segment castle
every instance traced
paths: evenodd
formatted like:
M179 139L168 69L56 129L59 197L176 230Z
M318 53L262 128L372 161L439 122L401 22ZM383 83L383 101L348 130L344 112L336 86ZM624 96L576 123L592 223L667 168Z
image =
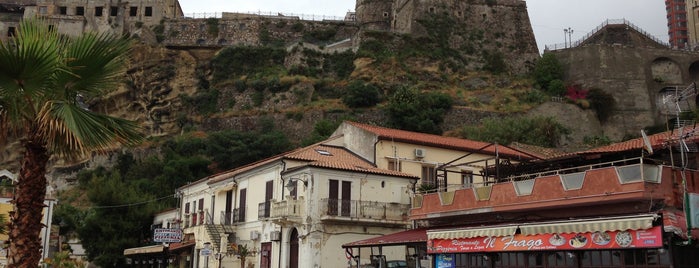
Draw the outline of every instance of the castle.
M111 32L117 34L127 33L147 43L159 43L171 47L221 47L233 45L265 45L265 36L291 44L299 42L305 31L322 31L332 28L335 33L331 40L318 44L331 50L334 44L346 49L357 47L364 32L380 31L417 36L426 36L434 33L436 28L452 27L445 41L450 48L461 52L462 56L473 63L473 68L483 67L479 63L485 54L501 56L511 73L525 73L538 57L538 50L526 8L526 2L519 0L438 0L426 1L404 0L357 0L356 13L344 20L307 21L281 14L273 16L226 13L214 23L209 19L186 18L177 0L135 0L131 1L113 0L86 1L82 0L0 0L0 41L12 36L22 18L39 16L45 18L60 32L70 35L75 35L88 31ZM268 34L261 38L261 32Z

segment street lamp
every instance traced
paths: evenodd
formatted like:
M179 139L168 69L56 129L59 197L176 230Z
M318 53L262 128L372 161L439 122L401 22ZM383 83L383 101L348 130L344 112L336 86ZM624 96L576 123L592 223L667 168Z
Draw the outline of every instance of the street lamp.
M297 182L299 181L303 182L304 186L307 186L307 181L300 178L292 178L294 177L290 178L285 186L285 187L289 192L293 192L296 188L297 186Z
M564 43L567 35L567 42L569 43L565 43L566 48L568 47L572 47L572 35L574 31L571 27L569 27L564 29Z

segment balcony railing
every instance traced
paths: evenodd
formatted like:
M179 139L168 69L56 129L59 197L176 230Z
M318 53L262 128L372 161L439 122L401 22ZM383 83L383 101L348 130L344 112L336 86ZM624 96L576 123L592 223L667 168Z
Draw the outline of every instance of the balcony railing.
M269 200L258 204L258 218L261 219L266 219L270 217L270 211L271 201Z
M299 199L295 199L285 200L278 202L273 202L271 206L271 218L283 218L281 217L290 218L300 218L302 215L304 201L303 201L302 197Z
M322 216L340 217L356 219L364 219L387 220L400 221L407 220L407 216L410 205L406 204L369 201L351 200L325 199L321 199L321 212Z
M246 209L244 208L236 208L238 209L233 209L233 211L222 211L221 214L221 223L225 225L230 225L236 223L244 222L245 221Z
M186 228L201 225L208 224L212 224L213 220L212 216L205 210L197 212L185 214L183 223L185 229Z

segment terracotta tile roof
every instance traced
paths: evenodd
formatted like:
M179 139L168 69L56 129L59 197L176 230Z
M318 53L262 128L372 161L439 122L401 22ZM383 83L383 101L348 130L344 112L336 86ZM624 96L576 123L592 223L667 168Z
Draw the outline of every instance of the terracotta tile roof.
M542 159L548 159L560 157L565 156L571 154L566 152L560 151L554 148L549 148L532 145L523 143L513 142L508 146L521 151L522 151L535 156Z
M297 149L275 156L265 159L234 169L215 174L205 178L209 180L208 184L213 184L243 173L280 160L287 159L301 161L306 161L308 166L313 166L317 167L359 172L366 172L375 174L404 177L407 178L418 178L412 175L400 172L376 168L373 164L363 159L357 155L342 147L330 146L318 143L307 147Z
M378 168L368 161L365 160L343 147L330 146L326 145L317 145L286 155L285 158L289 159L305 161L310 161L306 166L358 172L362 172L383 175L395 176L415 179L419 179L416 176L396 171L387 170Z
M667 148L668 145L673 145L677 144L681 134L685 134L684 135L686 141L694 142L699 141L699 128L695 127L684 129L682 133L678 130L674 130L647 136L653 150ZM639 150L643 149L645 145L642 137L597 148L577 153L580 154L605 153L622 152L624 151Z
M482 148L484 153L495 154L495 148L494 144L472 140L421 133L387 128L371 125L354 122L346 121L346 123L373 133L377 135L382 140L392 140L444 148L469 151L476 151ZM528 153L524 152L502 145L497 145L499 154L510 157L522 159L536 159L537 157Z

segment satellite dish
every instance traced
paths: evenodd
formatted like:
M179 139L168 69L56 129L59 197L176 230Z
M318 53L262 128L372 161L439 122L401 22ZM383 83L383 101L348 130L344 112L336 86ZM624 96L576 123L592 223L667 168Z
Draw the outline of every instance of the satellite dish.
M647 154L652 155L653 153L653 149L648 136L647 135L644 130L641 130L641 133L644 144L644 149L649 153Z

